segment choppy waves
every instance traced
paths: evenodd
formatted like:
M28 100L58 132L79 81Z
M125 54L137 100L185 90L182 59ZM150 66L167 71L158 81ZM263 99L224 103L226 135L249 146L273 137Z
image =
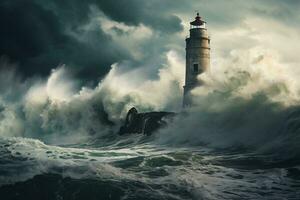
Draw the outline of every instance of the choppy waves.
M204 147L195 148L158 146L142 138L120 138L116 139L123 142L116 145L107 145L101 148L91 146L82 148L78 147L59 147L46 145L38 140L19 138L1 139L1 160L0 164L1 174L0 178L2 187L0 189L1 196L7 199L39 199L43 198L50 199L94 199L98 198L111 199L246 199L280 199L284 198L293 199L299 198L300 176L300 165L276 162L273 157L266 155L260 155L242 150L230 149L219 151Z
M132 77L142 77L139 70L125 72L115 64L110 72L95 88L79 87L66 71L64 67L54 70L47 80L39 79L31 79L23 81L13 72L0 73L0 195L5 199L162 199L300 199L300 128L299 87L276 70L268 71L257 67L263 59L249 61L252 68L240 68L233 65L213 76L206 74L200 77L205 84L192 91L196 106L180 111L182 88L180 83L182 75L177 73L181 68L173 54L169 54L169 65L160 70L157 80L132 80ZM131 106L135 106L141 111L165 110L178 112L177 116L168 126L149 137L135 134L122 136L116 134L126 112Z

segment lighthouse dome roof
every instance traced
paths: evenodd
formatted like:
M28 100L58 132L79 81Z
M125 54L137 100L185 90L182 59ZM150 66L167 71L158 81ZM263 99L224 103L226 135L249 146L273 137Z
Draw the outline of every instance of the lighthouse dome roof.
M197 13L197 16L196 16L194 21L193 21L189 23L193 26L201 26L206 22L204 21L203 21L199 15L199 13Z

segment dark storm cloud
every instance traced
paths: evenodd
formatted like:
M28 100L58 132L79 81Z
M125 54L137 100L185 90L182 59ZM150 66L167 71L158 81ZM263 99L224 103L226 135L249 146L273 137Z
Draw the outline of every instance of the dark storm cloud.
M0 34L0 40L1 44L0 49L1 55L8 55L11 59L16 60L22 63L30 62L30 58L35 58L39 55L45 51L49 43L59 44L64 42L68 38L61 34L61 28L52 12L41 9L39 6L33 3L29 4L25 2L19 1L3 1L0 6L0 20L2 28ZM30 68L28 72L29 74L31 69Z
M96 1L100 9L107 15L116 21L123 22L129 25L138 25L142 23L160 31L165 32L177 32L182 30L181 21L178 17L167 12L164 11L168 9L168 5L164 5L161 1L154 0L150 1L130 0L121 0L117 1ZM168 1L169 3L174 5L175 2Z
M3 28L0 34L0 54L8 56L13 61L19 63L19 69L24 75L29 76L36 74L47 75L51 69L62 63L68 64L73 67L74 71L83 76L98 75L105 73L109 70L109 65L121 58L128 58L129 56L112 42L109 36L105 35L100 29L89 31L88 36L91 42L80 41L66 33L67 28L75 29L80 35L81 33L77 26L80 26L80 21L73 22L68 16L61 16L61 13L57 13L52 10L42 6L38 3L25 1L3 1L0 6L0 21ZM74 12L74 21L76 17L87 20L87 16L83 17L79 17ZM91 44L93 40L100 46L95 46Z
M207 22L210 30L216 32L230 29L236 27L241 26L244 20L253 17L271 18L295 28L300 19L297 8L300 2L295 0L282 1L278 0L263 1L255 0L247 2L236 0L229 1L213 0L190 0L149 0L145 1L139 0L120 0L116 1L106 0L28 0L1 0L0 5L0 21L1 25L0 38L0 56L5 55L18 65L18 69L24 76L41 75L48 75L51 69L56 67L60 64L66 64L79 76L87 80L101 77L109 71L111 64L128 60L132 61L134 66L150 66L156 70L164 61L163 54L172 48L184 55L184 37L176 33L183 31L181 18L186 25L192 18L197 9ZM116 39L110 34L101 29L100 21L93 22L93 18L100 17L90 8L94 8L112 21L119 22L131 27L138 27L143 25L151 29L153 35L141 41L136 45L142 55L139 59L132 54L136 50L118 43ZM129 33L115 26L111 31L123 36Z
M31 76L36 74L43 75L47 75L51 69L61 64L67 64L75 72L83 78L94 78L99 77L107 73L112 63L128 59L132 59L130 52L119 45L108 35L101 30L100 26L94 26L87 30L82 27L88 24L91 19L91 11L90 6L95 6L106 15L113 20L124 23L128 25L135 25L144 24L159 32L163 32L174 33L182 30L179 18L170 14L160 13L155 13L154 3L145 3L135 0L123 1L98 1L94 0L84 1L73 1L69 0L63 1L58 0L48 1L39 1L5 0L0 3L0 21L2 28L0 35L0 55L8 56L12 61L18 63L18 69L24 76Z

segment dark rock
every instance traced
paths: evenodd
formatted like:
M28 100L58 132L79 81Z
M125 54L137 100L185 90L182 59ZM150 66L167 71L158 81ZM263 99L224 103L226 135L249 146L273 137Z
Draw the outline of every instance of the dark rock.
M120 135L132 133L144 134L149 135L151 134L160 128L161 128L167 125L167 121L171 120L175 115L175 113L173 112L156 112L138 113L137 109L133 107L128 111L124 125L120 127L119 133Z

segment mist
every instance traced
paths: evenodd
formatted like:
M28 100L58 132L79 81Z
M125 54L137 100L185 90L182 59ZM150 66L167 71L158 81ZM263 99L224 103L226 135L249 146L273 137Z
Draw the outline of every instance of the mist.
M157 79L152 79L142 67L134 69L130 68L130 63L117 63L112 66L110 72L99 83L96 87L79 86L79 81L75 79L65 66L60 66L53 70L48 78L34 78L22 80L10 64L3 62L2 80L7 87L1 87L1 135L7 137L16 136L37 138L50 143L74 143L85 140L91 137L99 137L109 134L116 134L128 110L134 106L141 112L156 111L172 111L180 113L168 127L160 132L157 140L162 143L181 144L208 144L217 147L236 145L254 146L262 144L277 136L291 113L299 108L299 82L289 78L296 75L289 74L286 64L283 64L269 53L258 49L253 49L249 51L233 51L230 57L221 61L219 66L212 66L209 72L198 77L205 83L192 91L194 107L182 110L182 89L184 73L184 59L175 51L171 51L166 54L167 63L157 71Z
M51 74L46 78L33 78L22 80L18 75L11 64L7 63L2 63L2 80L7 87L1 87L1 119L0 129L1 136L11 137L12 136L37 138L52 143L77 142L85 138L96 135L114 134L129 109L134 106L142 111L163 110L168 110L179 111L182 98L182 92L183 62L174 51L170 51L166 55L168 62L157 73L157 79L152 80L147 77L147 73L142 68L134 69L129 67L125 70L128 63L112 65L110 72L101 80L97 86L93 88L79 85L80 81L75 79L65 66L59 66L51 71Z
M232 51L231 55L225 59L220 60L220 66L212 66L211 71L201 75L197 78L204 84L191 91L193 99L193 106L183 109L181 113L171 122L167 128L160 130L156 137L157 142L161 144L185 146L205 146L217 149L239 148L257 151L261 153L271 153L280 157L291 158L299 157L299 114L300 106L299 102L300 94L299 82L297 78L298 74L289 70L293 67L280 61L277 56L268 51L257 47L246 51ZM280 147L280 151L276 150Z

